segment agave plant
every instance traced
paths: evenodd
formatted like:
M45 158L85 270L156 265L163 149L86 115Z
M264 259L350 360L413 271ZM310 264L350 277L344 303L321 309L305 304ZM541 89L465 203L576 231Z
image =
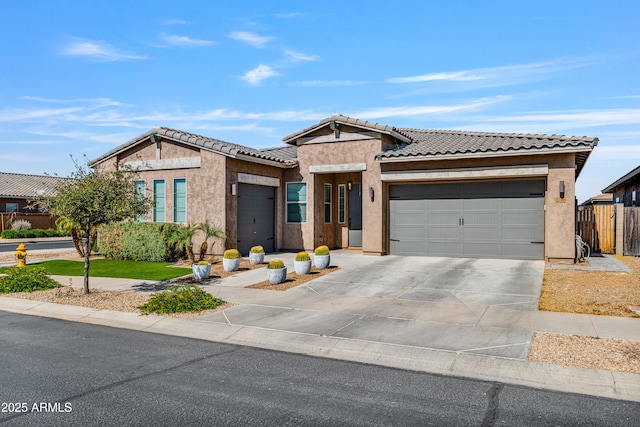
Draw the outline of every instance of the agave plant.
M191 264L196 264L192 240L199 230L198 225L188 224L178 228L172 232L167 242L174 247L177 252L185 251Z
M199 261L203 260L209 248L208 240L211 238L219 239L223 240L226 239L226 234L223 229L214 225L210 224L208 220L198 225L198 230L202 231L204 240L201 244L200 248L199 257ZM215 240L211 246L212 248L215 244Z

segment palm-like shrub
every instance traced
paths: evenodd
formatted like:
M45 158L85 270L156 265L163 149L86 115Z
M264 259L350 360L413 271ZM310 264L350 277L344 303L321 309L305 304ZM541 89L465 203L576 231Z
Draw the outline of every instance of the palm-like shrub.
M195 263L195 256L193 250L193 244L192 240L198 232L198 228L196 225L188 224L189 225L184 225L172 231L168 239L168 243L173 246L177 253L186 252L188 258L192 265Z
M11 229L16 231L21 230L31 230L32 225L29 221L21 219L20 219L13 221L11 225Z
M220 227L212 225L208 220L198 225L198 228L203 234L204 241L201 243L199 257L199 261L203 260L209 248L208 239L213 238L222 240L226 240L226 234L224 230ZM212 248L215 244L215 240L211 246Z

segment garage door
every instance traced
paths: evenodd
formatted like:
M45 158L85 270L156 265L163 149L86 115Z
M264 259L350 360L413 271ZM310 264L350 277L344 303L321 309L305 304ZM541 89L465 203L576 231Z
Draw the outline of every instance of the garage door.
M519 181L476 182L462 183L390 185L390 253L402 255L425 255L481 258L544 259L544 203L545 181Z
M247 256L251 247L258 245L262 246L266 252L274 252L274 188L272 187L240 183L238 186L238 218L237 233L238 249L243 256Z

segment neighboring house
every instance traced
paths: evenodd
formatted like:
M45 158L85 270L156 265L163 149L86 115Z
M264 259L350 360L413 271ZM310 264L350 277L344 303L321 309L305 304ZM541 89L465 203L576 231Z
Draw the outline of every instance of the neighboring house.
M138 189L153 198L155 206L145 220L193 223L208 220L223 226L228 234L227 247L237 247L245 256L250 246L263 245L267 251L311 249L323 243L333 248L359 247L364 254L379 255L391 254L530 259L572 262L574 258L575 182L598 139L552 135L507 134L397 128L336 114L283 138L287 146L259 150L167 128L155 128L91 161L90 167L111 167L117 163L129 164L140 169Z
M603 193L611 193L615 203L622 203L625 207L640 206L640 166L639 166L623 176L602 190Z
M36 175L0 172L0 212L11 213L17 212L28 213L34 213L39 210L30 206L31 202L41 196L55 194L55 189L60 182L67 179L53 176Z
M588 206L613 205L613 195L609 193L606 194L601 194L592 197L587 200L579 205L579 209Z

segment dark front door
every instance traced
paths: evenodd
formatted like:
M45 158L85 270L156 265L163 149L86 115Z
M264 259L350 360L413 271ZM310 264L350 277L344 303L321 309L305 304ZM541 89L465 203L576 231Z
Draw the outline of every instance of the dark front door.
M353 183L350 190L348 190L349 195L348 198L349 201L348 206L348 247L362 247L362 187L360 183Z
M273 252L275 243L274 222L274 188L272 187L248 184L238 184L238 208L237 235L238 249L243 256L247 256L251 247L258 245L263 246L265 252Z

